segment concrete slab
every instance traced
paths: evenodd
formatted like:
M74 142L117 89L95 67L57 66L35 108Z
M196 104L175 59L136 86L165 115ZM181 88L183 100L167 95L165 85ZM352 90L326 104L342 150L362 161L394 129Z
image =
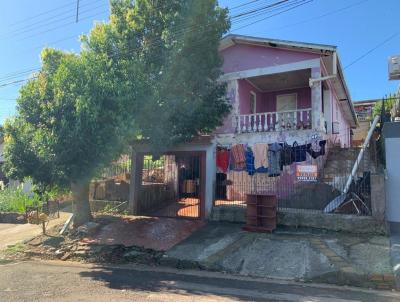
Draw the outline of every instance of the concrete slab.
M247 276L303 280L318 280L343 284L353 284L355 278L359 285L368 282L371 275L388 278L392 273L390 262L390 247L388 238L383 236L372 237L364 235L355 235L336 233L328 233L286 232L272 234L250 233L242 231L240 225L234 224L219 224L212 223L203 228L167 252L165 258L176 263L180 261L208 269L216 269Z
M199 220L189 220L168 218L148 217L125 216L101 228L99 232L87 241L94 244L109 245L137 246L161 251L168 250L189 236L195 231L207 224Z

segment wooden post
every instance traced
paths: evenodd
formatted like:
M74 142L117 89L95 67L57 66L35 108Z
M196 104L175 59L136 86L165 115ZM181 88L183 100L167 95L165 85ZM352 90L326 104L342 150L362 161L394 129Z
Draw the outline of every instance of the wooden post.
M143 161L144 156L138 153L132 148L131 163L131 173L130 177L129 196L129 200L128 207L130 214L135 215L139 215L139 191L141 184L142 173Z

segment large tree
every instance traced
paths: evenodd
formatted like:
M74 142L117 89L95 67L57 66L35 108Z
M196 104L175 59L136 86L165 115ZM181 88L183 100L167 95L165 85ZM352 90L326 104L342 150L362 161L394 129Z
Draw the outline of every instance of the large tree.
M222 60L218 52L219 42L222 36L230 27L227 10L219 7L216 0L140 0L136 1L124 0L122 1L112 1L112 6L110 22L106 24L98 24L84 41L85 49L91 50L100 56L109 58L112 66L120 71L120 83L125 83L126 94L136 99L136 112L135 119L142 136L149 139L154 146L165 147L175 143L187 140L200 133L208 133L216 128L230 108L224 98L226 85L217 81L221 73ZM141 86L139 90L130 89L129 83L139 83Z
M5 124L6 143L5 154L7 172L10 177L21 179L31 177L34 182L45 188L56 186L71 189L76 203L74 225L80 225L91 218L88 197L89 182L96 172L119 155L131 139L139 137L148 139L157 152L176 143L187 141L200 133L208 133L220 124L230 108L225 98L225 85L217 81L221 71L222 62L218 52L219 40L229 27L227 11L218 7L216 0L112 0L111 5L111 14L109 22L96 24L90 33L82 38L82 50L79 55L46 48L42 53L42 68L34 78L21 88L18 100L18 115Z

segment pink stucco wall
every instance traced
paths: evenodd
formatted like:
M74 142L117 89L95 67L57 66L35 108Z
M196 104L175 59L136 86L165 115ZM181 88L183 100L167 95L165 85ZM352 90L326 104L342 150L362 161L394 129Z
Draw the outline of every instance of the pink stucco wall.
M221 51L221 55L223 56L224 62L223 69L224 73L228 73L252 69L279 65L292 63L307 60L318 58L321 57L317 54L313 54L295 51L249 45L235 45Z
M240 102L239 104L240 114L250 114L250 96L251 92L256 93L256 107L257 113L268 112L276 112L276 99L277 95L295 93L297 93L297 108L302 109L311 108L311 89L308 87L293 89L284 90L272 92L267 92L263 93L258 90L247 81L245 80L239 80L239 96Z
M339 144L343 147L349 147L351 146L350 125L348 121L344 118L344 115L341 109L338 101L335 95L333 95L332 98L332 118L333 122L338 122L339 124L339 134L332 135L331 139L334 143Z
M260 91L243 78L237 81L238 88L236 85L236 80L229 82L227 94L231 102L233 109L231 113L226 119L223 126L219 128L214 132L217 134L226 134L235 132L235 128L232 122L235 118L235 113L244 114L250 114L250 91L256 93L257 100L256 109L258 113L263 112L276 112L276 96L280 94L297 93L298 109L314 108L320 108L312 105L312 90L308 87L271 92L264 93ZM275 66L319 58L320 54L312 54L299 51L286 50L275 48L250 45L237 44L221 51L224 62L223 69L224 73L228 73L257 68ZM337 135L332 135L332 139L337 141L343 146L350 146L349 123L345 120L344 116L339 107L335 106L338 103L332 93L331 102L331 112L332 116L330 120L339 122L340 133ZM311 69L313 75L316 69L320 67ZM313 114L313 119L319 114ZM314 97L319 98L315 93Z

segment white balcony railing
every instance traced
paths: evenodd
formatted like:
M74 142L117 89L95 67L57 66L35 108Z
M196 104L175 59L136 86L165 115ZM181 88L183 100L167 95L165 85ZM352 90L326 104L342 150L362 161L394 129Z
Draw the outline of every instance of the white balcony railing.
M292 111L270 112L250 114L238 115L234 117L234 124L237 133L260 132L271 132L285 130L294 130L311 129L312 127L311 117L312 109L308 108L309 109L300 109Z

